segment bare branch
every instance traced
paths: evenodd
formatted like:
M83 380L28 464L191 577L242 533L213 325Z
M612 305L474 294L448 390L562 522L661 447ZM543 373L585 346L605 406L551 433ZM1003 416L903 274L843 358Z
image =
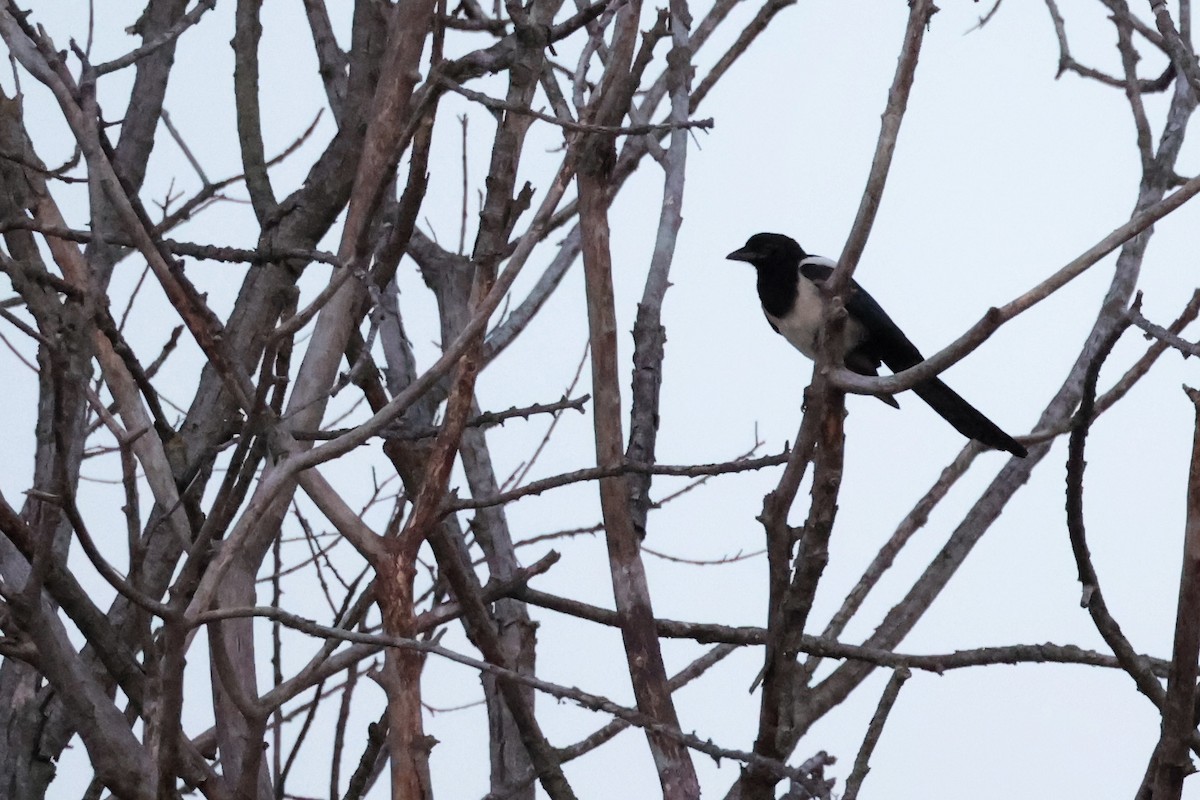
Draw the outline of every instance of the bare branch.
M844 800L856 800L863 781L869 771L869 760L880 737L888 716L902 686L912 674L908 669L902 668L894 671L885 689L854 763L853 769L847 779L845 789L842 796Z
M1154 757L1157 765L1153 793L1157 800L1180 798L1184 779L1194 769L1188 753L1189 740L1195 733L1196 680L1200 653L1200 393L1193 389L1185 389L1196 410L1196 431L1193 444L1192 464L1189 472L1186 523L1173 653L1162 711L1162 735Z
M1045 299L1123 244L1143 233L1159 220L1179 208L1200 192L1200 176L1190 180L1170 195L1139 211L1129 220L1039 284L1004 306L990 309L975 325L940 351L914 367L889 376L875 378L858 375L843 368L835 369L830 377L834 385L846 392L881 395L898 393L939 374L973 351L1005 323Z
M198 0L191 11L181 17L173 26L156 37L117 59L94 66L96 75L100 76L126 68L179 38L185 31L199 22L205 13L215 7L217 0Z

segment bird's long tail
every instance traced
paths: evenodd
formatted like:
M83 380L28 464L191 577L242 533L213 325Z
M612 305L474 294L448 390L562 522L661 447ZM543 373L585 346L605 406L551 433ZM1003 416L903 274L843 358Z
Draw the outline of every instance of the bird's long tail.
M1027 456L1027 450L999 427L939 379L934 378L913 386L913 391L941 416L963 435L995 449L1006 451L1020 457Z

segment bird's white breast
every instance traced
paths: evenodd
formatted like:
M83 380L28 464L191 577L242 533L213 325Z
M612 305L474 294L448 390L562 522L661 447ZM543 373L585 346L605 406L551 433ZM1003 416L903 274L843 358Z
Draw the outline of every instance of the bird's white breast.
M806 356L815 360L818 338L822 323L823 302L820 292L812 281L801 275L798 281L796 301L787 315L780 318L766 312L768 320L784 338Z
M792 308L786 316L780 318L766 312L767 318L783 337L809 359L816 360L817 344L823 322L823 309L824 297L819 286L802 273L798 277L797 296ZM851 317L846 320L844 347L844 354L850 352L866 338L866 328L857 320ZM817 264L833 268L837 265L833 260L819 256L808 256L801 264Z

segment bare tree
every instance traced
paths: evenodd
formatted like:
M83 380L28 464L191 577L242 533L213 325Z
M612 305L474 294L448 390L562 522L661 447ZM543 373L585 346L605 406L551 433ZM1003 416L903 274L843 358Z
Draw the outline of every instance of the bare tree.
M1175 649L1169 662L1138 653L1105 606L1082 520L1086 433L1169 349L1196 352L1180 335L1200 309L1197 294L1167 328L1143 318L1134 292L1154 224L1200 192L1176 167L1200 86L1187 0L1138 15L1121 0L1106 0L1123 72L1112 76L1072 58L1064 16L1046 0L1061 49L1060 68L1126 93L1143 174L1129 221L914 368L879 379L852 374L832 358L844 319L840 301L872 231L936 6L911 0L867 187L830 288L822 349L795 444L772 456L753 450L719 464L663 465L657 455L666 335L662 312L681 226L688 155L706 99L791 0L765 0L746 21L727 0L694 10L681 0L653 10L637 0L507 3L359 0L351 4L303 3L317 74L292 77L324 89L323 114L280 149L261 63L276 19L260 0L239 0L228 18L213 0L150 0L130 31L140 44L97 64L119 25L93 8L83 43L6 0L0 0L0 31L14 67L11 88L0 101L0 262L13 294L0 305L3 340L34 378L14 403L37 417L25 486L5 485L0 500L0 796L17 799L55 797L56 762L73 740L83 745L92 771L85 797L358 798L373 790L407 800L434 795L426 680L457 662L477 675L486 708L490 798L576 797L565 768L630 727L642 730L664 798L700 796L695 753L740 764L729 798L832 798L835 755L852 764L844 796L857 797L891 708L910 672L1047 661L1123 669L1163 716L1139 797L1178 797L1200 743L1196 728L1199 479L1194 459ZM1087 340L1026 442L1030 457L1009 459L953 531L938 555L860 645L843 643L845 630L911 537L981 452L970 443L915 505L818 635L812 608L827 565L843 473L844 393L893 394L946 369L1112 252L1118 263ZM896 650L1059 437L1069 437L1067 516L1086 607L1113 655L1066 645L1018 645L916 657ZM643 559L654 547L651 512L679 494L653 499L654 477L682 477L717 498L716 476L783 466L777 485L762 501L769 606L757 628L658 616ZM536 386L501 357L517 342L548 350L561 344L535 322L581 261L590 379L561 375L562 396L489 411L486 379ZM539 676L536 616L547 611L618 631L634 705ZM166 107L172 80L204 68L198 45L232 32L233 95L218 114L237 133L238 175L212 180L198 146L212 131L175 122ZM762 653L756 729L750 741L716 741L688 731L676 693L740 647ZM807 734L879 668L894 670L858 755L825 753ZM534 588L548 570L572 580L598 568L548 548L597 531L605 536L613 609ZM613 248L614 204L635 178L662 186L655 236L634 263ZM596 503L537 536L513 520L518 499L572 488ZM576 455L555 430L582 412L596 444L584 467L530 480L536 462ZM574 745L555 740L541 695L572 702L604 720ZM1099 392L1100 366L1132 325L1154 341L1108 390ZM631 357L621 359L616 278L639 281ZM156 200L146 187L165 148L181 152L191 172ZM523 463L506 479L493 431L519 423ZM663 643L680 638L709 648L671 675ZM54 165L49 119L69 132L74 154ZM254 246L231 246L218 214L253 232ZM1156 140L1144 95L1168 96ZM1156 77L1138 73L1143 51L1168 64ZM325 786L300 776L316 751ZM493 122L486 147L467 119ZM425 289L404 281L413 263ZM812 502L797 502L807 478Z

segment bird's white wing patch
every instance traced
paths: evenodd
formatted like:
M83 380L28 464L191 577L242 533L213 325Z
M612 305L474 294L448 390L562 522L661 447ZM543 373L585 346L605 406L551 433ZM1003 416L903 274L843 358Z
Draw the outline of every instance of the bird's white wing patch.
M831 268L836 268L837 264L833 259L821 256L807 256L806 258L802 259L800 263L801 265L810 264L830 267Z

